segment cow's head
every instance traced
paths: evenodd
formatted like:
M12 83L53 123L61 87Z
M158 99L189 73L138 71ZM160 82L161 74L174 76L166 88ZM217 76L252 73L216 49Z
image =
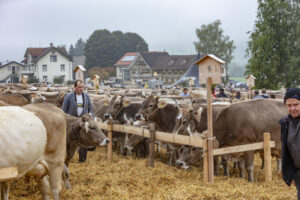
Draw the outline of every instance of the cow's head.
M186 135L191 135L196 129L196 125L195 118L193 114L193 111L191 107L188 108L180 109L179 108L179 113L176 118L175 123L174 130L173 128L173 133L177 134Z
M189 169L190 165L194 165L202 159L203 153L203 148L194 147L186 146L182 146L178 151L179 155L179 159L176 161L176 165L179 166L184 169Z
M108 107L106 113L104 115L104 119L116 119L116 118L120 112L123 108L123 100L124 96L116 95L114 95L110 101L108 105Z
M79 127L78 137L78 141L79 145L86 148L90 148L96 146L103 146L109 143L109 139L107 138L99 127L96 121L91 118L93 117L89 114L84 114L81 118Z
M141 120L151 120L155 119L158 114L158 111L165 108L169 105L171 104L176 107L176 101L169 99L160 98L154 95L152 95L150 96L144 100L140 109L137 113L136 115L136 119Z
M135 146L146 138L143 137L138 135L130 134L126 134L125 138L124 147L127 151L128 154L132 154L132 151ZM148 127L145 121L135 121L133 124L133 126L139 127L148 128Z

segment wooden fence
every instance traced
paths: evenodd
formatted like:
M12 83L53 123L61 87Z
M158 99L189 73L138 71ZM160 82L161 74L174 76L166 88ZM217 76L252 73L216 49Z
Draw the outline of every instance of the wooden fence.
M143 137L150 138L149 143L149 153L148 166L154 166L154 144L155 140L183 145L204 148L204 151L207 151L207 141L198 136L188 136L158 131L155 131L154 124L150 124L150 129L125 125L115 124L114 125L112 121L108 121L108 123L99 123L99 128L108 131L108 137L110 141L108 147L108 159L111 163L112 157L112 131L138 135ZM238 153L247 151L251 151L263 149L264 150L265 176L265 182L268 182L272 180L271 161L271 148L275 148L275 142L270 140L270 133L264 133L264 142L260 142L249 144L229 147L216 149L213 149L213 155L222 155L227 154ZM203 170L204 176L205 181L208 181L208 168L214 168L207 163L209 162L204 162ZM204 160L208 158L205 156ZM205 155L207 156L207 152Z

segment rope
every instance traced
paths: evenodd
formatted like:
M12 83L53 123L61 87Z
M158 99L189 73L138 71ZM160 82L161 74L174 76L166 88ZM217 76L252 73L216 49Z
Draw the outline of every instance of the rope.
M154 112L158 110L158 107L148 115L146 116L146 120L149 120L149 118Z

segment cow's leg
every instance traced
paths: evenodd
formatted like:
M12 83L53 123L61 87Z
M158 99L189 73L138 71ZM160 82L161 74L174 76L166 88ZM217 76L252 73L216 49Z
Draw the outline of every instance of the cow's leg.
M60 163L53 163L50 165L49 163L49 178L52 191L53 200L60 200L60 194L62 190L62 187L63 183L61 182L63 170L64 166L59 164Z
M215 176L219 174L219 157L218 156L214 156L213 160L214 158L214 174Z
M64 168L65 181L65 185L66 189L71 189L71 186L69 180L69 171L67 166L66 165L65 163Z
M253 177L254 171L254 152L252 151L248 152L246 152L244 153L245 165L247 171L248 177L248 181L250 182L254 182L254 175Z
M243 159L238 162L238 166L240 173L240 177L243 178L245 177L245 160L242 158Z
M0 190L1 196L0 195L1 199L2 200L8 200L10 185L8 182L4 182L0 183L0 188L1 186Z
M228 177L231 175L229 175L228 160L227 159L222 157L222 163L224 171L224 175Z
M50 189L49 179L49 176L47 176L49 175L45 176L41 179L39 179L38 184L38 188L42 195L42 200L50 200L51 198L50 199L51 195L50 191L51 187Z
M264 168L264 155L262 151L258 152L260 153L260 157L262 161L261 168L262 171Z
M238 168L238 162L234 162L233 168L236 169Z
M276 158L277 164L277 171L280 172L281 170L281 158Z

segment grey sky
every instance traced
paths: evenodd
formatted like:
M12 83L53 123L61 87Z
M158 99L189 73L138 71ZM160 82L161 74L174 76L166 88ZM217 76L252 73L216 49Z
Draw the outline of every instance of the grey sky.
M256 15L257 4L256 0L169 0L0 0L0 61L7 60L12 60L21 61L27 47L47 47L51 41L55 45L66 44L68 49L71 43L75 43L80 38L86 39L97 29L107 29L111 31L120 30L123 32L135 32L144 38L148 44L151 51L161 51L165 50L172 54L188 54L195 53L193 42L197 40L195 29L200 27L201 25L210 23L217 19L222 20L222 27L227 35L234 40L237 49L235 53L235 61L241 63L245 63L244 52L248 38L247 31L252 31Z

